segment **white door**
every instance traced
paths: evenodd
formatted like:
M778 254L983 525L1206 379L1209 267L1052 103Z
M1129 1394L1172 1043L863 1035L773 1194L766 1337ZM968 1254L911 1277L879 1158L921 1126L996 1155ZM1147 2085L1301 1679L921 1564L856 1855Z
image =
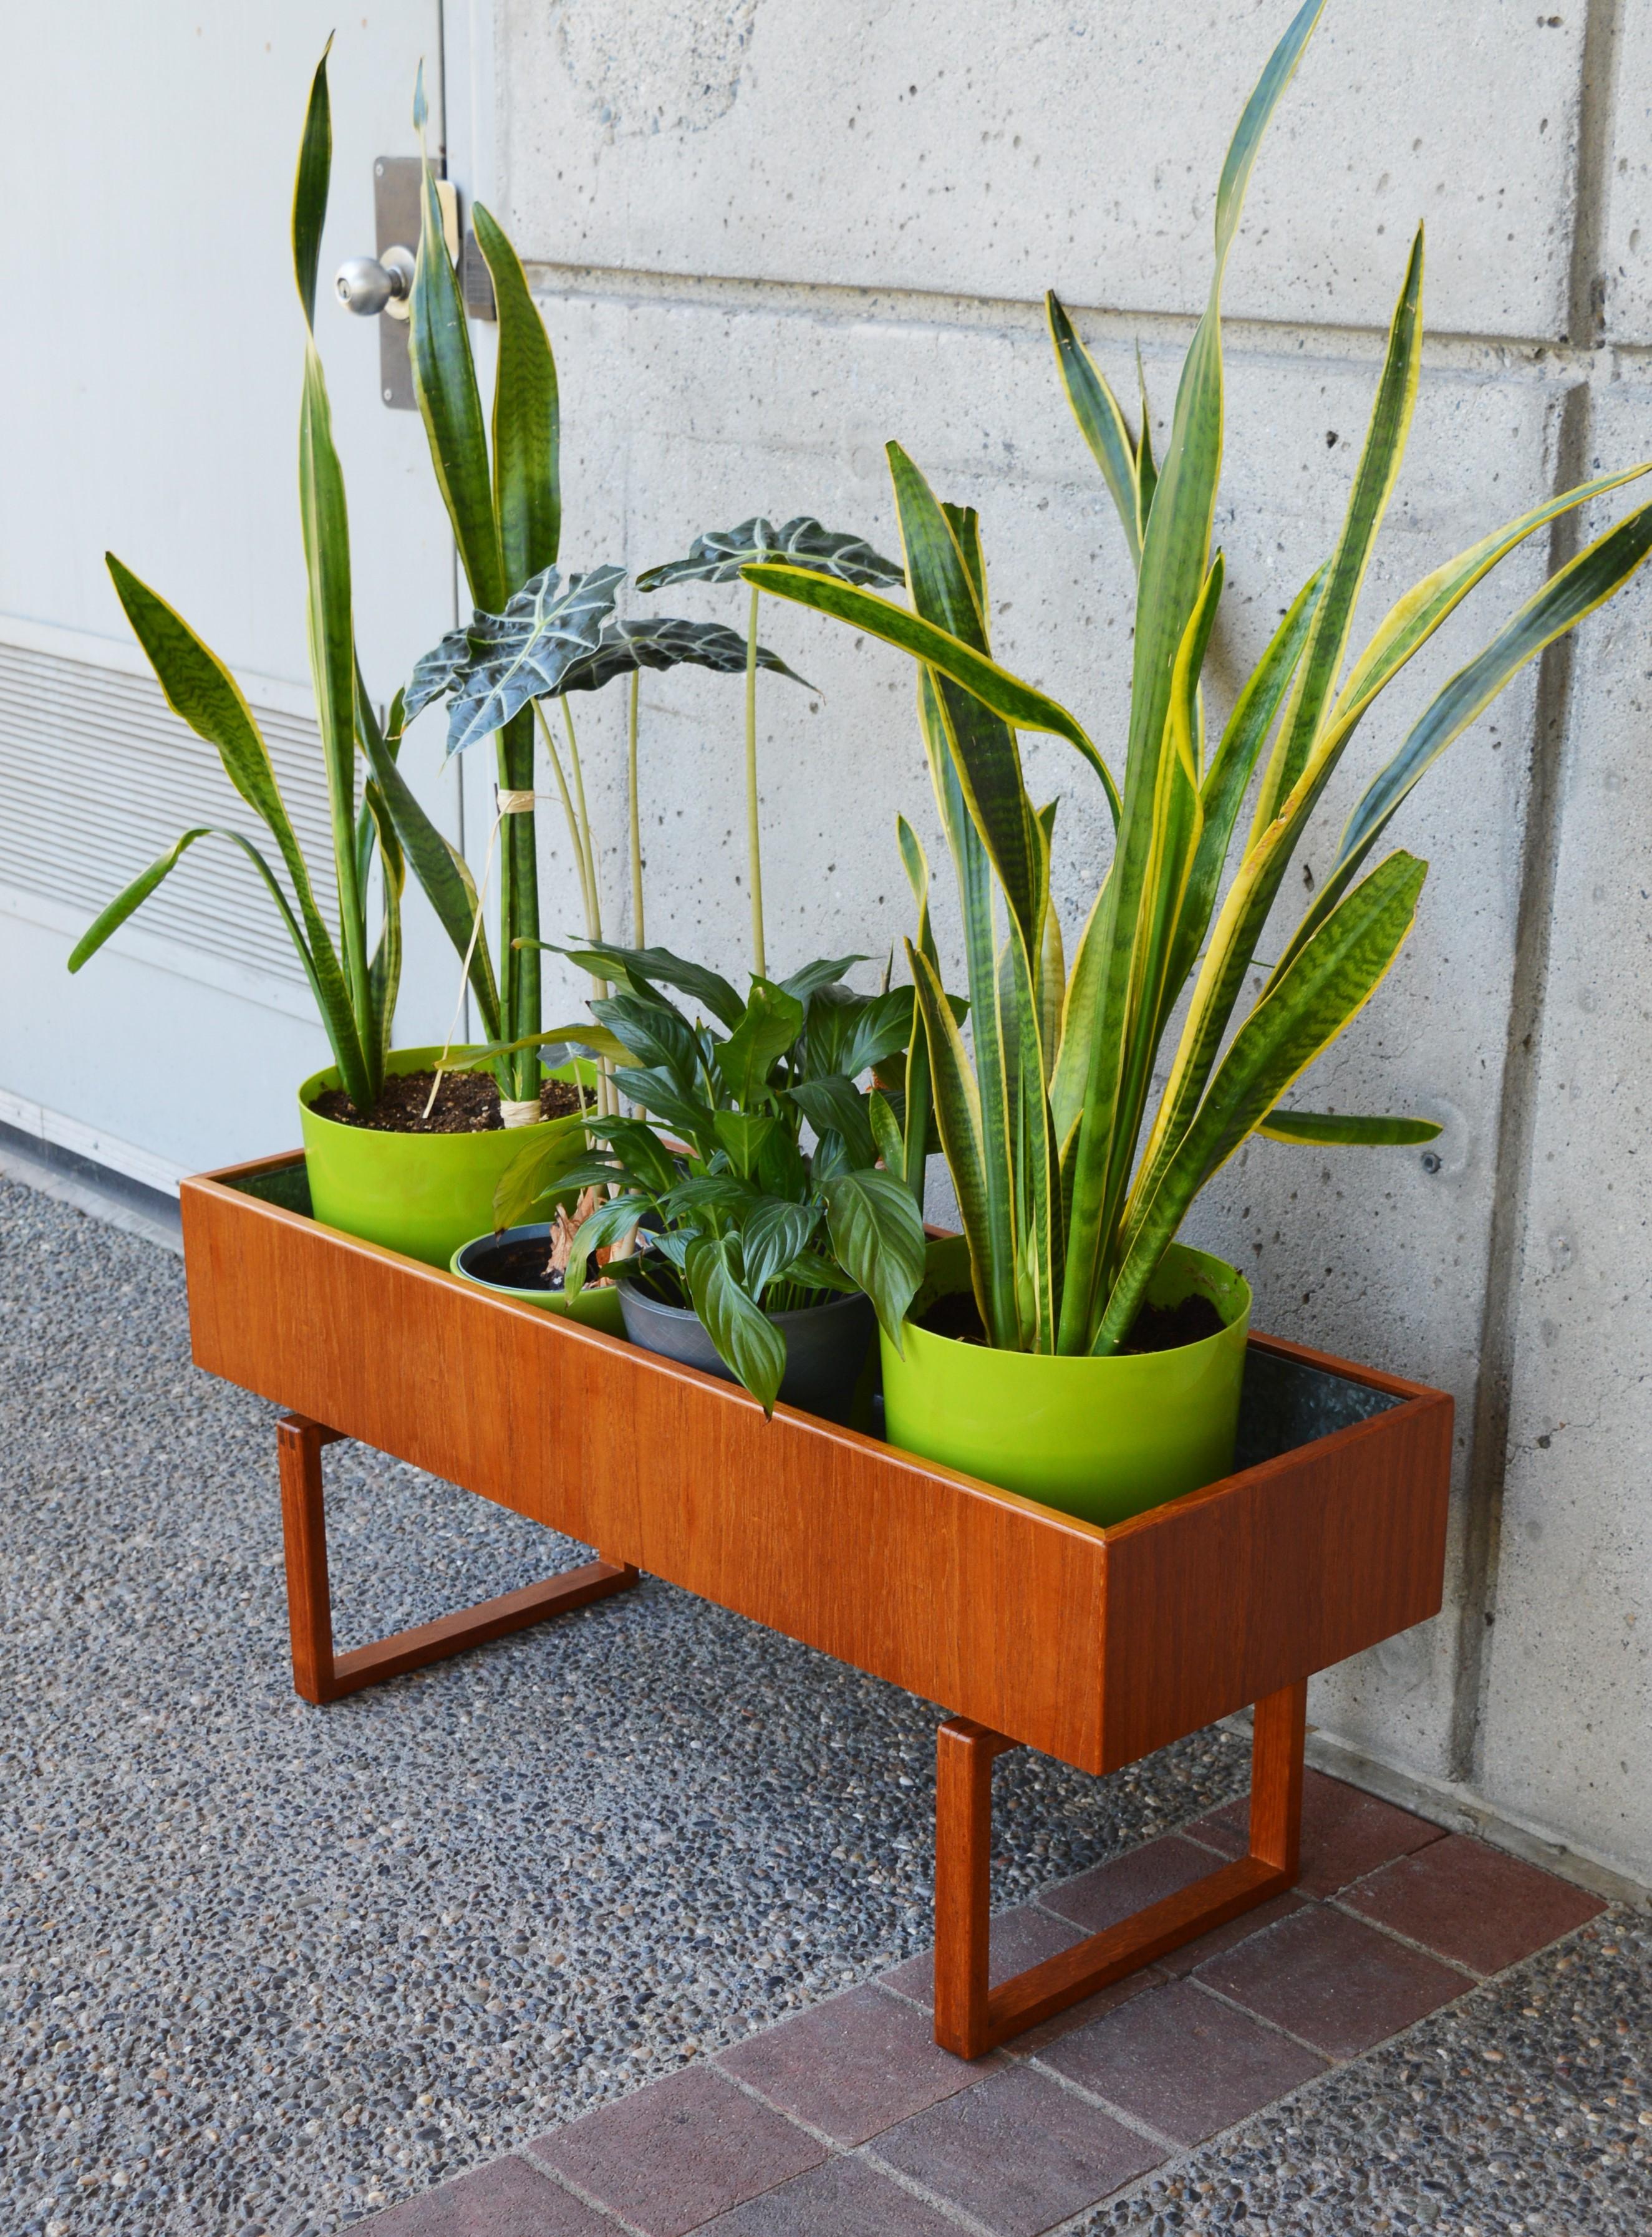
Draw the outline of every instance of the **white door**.
M223 821L264 837L223 777L215 753L169 714L129 635L102 562L109 548L177 607L239 676L266 731L289 808L313 866L331 881L326 788L309 708L295 445L304 334L287 241L294 168L311 76L332 29L333 187L317 317L350 505L358 637L370 692L382 703L454 617L453 555L419 416L381 401L376 327L335 307L329 275L345 257L374 251L373 159L411 153L413 76L423 57L436 135L442 130L442 0L388 0L363 16L322 0L211 6L150 0L143 6L16 8L0 44L12 94L3 155L8 340L0 354L0 1118L155 1184L295 1141L294 1086L328 1055L299 966L267 897L236 849L202 841L128 928L72 980L66 954L97 908L188 824ZM442 1039L456 990L458 967L426 909L413 906L397 1039ZM439 774L439 723L409 739L406 766L431 810L458 837L458 788ZM467 140L469 13L447 7L465 36L448 104Z

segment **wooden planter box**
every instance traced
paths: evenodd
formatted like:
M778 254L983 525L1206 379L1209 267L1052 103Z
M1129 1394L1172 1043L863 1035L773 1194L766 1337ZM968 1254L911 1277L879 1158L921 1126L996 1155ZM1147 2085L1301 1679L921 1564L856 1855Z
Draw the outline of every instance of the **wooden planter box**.
M288 1156L185 1181L181 1195L195 1361L287 1410L279 1431L295 1686L318 1703L628 1586L643 1569L949 1709L938 1741L935 2038L970 2057L1287 1886L1296 1877L1306 1679L1436 1613L1441 1606L1452 1418L1449 1396L1266 1336L1250 1340L1236 1473L1207 1488L1105 1530L783 1406L770 1422L743 1389L317 1224L309 1215L301 1158ZM1018 1743L1100 1774L1256 1704L1250 1856L988 1993L987 1954L991 1759ZM339 1659L333 1654L319 1454L322 1443L355 1438L598 1548L602 1558L573 1574Z

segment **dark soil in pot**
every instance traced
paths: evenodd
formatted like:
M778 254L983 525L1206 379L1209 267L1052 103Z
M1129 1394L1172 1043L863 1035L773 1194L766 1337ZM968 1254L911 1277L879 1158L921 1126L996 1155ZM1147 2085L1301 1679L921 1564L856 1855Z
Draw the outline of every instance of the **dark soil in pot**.
M1118 1356L1143 1355L1174 1350L1218 1334L1225 1323L1211 1298L1194 1291L1173 1306L1144 1305ZM973 1293L964 1291L942 1296L918 1316L920 1325L935 1334L960 1342L985 1343L985 1334Z
M550 1268L552 1241L548 1230L541 1229L526 1237L516 1231L490 1241L470 1245L465 1254L465 1271L478 1281L506 1288L558 1293L565 1287L564 1275Z
M479 1132L503 1128L498 1084L490 1074L470 1072L446 1073L429 1118L424 1115L436 1073L427 1070L387 1075L377 1105L364 1116L340 1086L323 1091L310 1105L320 1116L338 1124L378 1132L428 1134ZM541 1086L539 1099L542 1118L552 1119L572 1114L582 1108L582 1090L568 1081L546 1079ZM583 1091L584 1105L595 1103L588 1091Z
M563 1316L618 1339L624 1334L618 1286L591 1270L591 1277L576 1295L568 1293L563 1274L552 1269L551 1261L559 1242L559 1228L554 1222L526 1224L473 1238L451 1255L449 1270L495 1296L539 1309L547 1315Z

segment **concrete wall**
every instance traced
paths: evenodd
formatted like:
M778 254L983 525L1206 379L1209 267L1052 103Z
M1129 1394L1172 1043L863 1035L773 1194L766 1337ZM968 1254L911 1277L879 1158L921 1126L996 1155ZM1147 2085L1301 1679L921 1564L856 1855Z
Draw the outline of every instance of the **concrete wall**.
M947 496L981 507L1001 657L1066 698L1116 755L1127 693L1130 585L1112 509L1059 393L1038 305L1053 284L1121 390L1139 340L1161 435L1208 267L1211 195L1230 129L1289 2L842 0L500 0L497 196L540 294L562 366L570 484L566 558L646 566L754 511L810 511L895 548L881 445L898 436ZM1437 1171L1411 1151L1328 1154L1254 1144L1213 1189L1190 1230L1252 1273L1262 1325L1446 1385L1457 1396L1459 1461L1446 1614L1318 1682L1311 1714L1350 1745L1626 1870L1652 1877L1652 1516L1640 1480L1649 1414L1646 1076L1648 597L1636 594L1512 690L1427 781L1395 835L1432 862L1418 928L1391 980L1313 1081L1313 1101L1440 1116ZM1230 428L1218 527L1230 574L1213 672L1231 687L1336 534L1413 227L1427 221L1429 346L1415 432L1363 619L1431 565L1590 465L1652 454L1652 222L1646 228L1652 19L1606 0L1541 15L1513 0L1334 0L1260 160L1229 287ZM851 948L881 957L910 921L892 832L897 807L934 834L904 663L794 611L771 610L764 634L819 690L765 684L763 718L771 960ZM703 676L654 681L644 696L650 935L739 967L745 927L737 688ZM1305 861L1321 874L1348 799L1441 682L1573 545L1569 526L1509 564L1431 649L1359 742ZM1107 851L1096 789L1063 747L1029 742L1035 786L1062 795L1058 889L1071 913ZM618 703L579 710L608 831L620 836ZM737 590L677 596L677 610L739 619ZM616 845L605 869L615 921L624 886Z

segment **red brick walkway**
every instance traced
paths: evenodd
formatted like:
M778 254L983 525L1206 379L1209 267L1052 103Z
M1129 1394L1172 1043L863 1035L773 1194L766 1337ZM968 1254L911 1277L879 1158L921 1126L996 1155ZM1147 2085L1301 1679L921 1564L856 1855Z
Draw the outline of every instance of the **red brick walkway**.
M1019 2039L1008 2050L968 2066L937 2049L930 2037L927 1955L642 2089L365 2224L373 2237L940 2237L963 2228L996 2237L1038 2237L1339 2063L1355 2059L1589 1920L1605 1907L1593 1895L1475 1839L1451 1834L1339 1781L1308 1772L1299 1888ZM994 1921L995 1973L1018 1970L1204 1874L1217 1853L1243 1852L1244 1801L1047 1891Z

